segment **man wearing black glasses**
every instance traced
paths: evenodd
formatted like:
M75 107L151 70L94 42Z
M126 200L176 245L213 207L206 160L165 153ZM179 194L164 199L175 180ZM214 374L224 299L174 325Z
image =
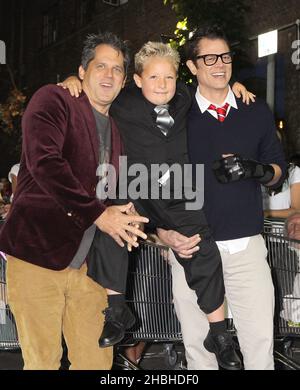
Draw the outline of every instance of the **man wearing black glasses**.
M273 329L274 291L269 267L266 261L267 251L261 233L263 229L263 215L260 185L275 186L280 183L280 179L285 169L284 156L276 135L276 131L272 114L265 103L258 99L250 106L242 104L233 94L229 84L232 73L232 53L224 33L218 28L213 27L197 31L187 44L187 65L192 74L197 77L198 85L188 119L188 138L190 159L193 164L204 164L205 184L204 192L205 196L204 209L209 224L220 251L222 259L226 296L237 331L245 369L274 370L273 353ZM205 351L203 344L207 329L205 317L195 310L195 298L193 292L187 288L180 267L173 261L173 290L176 309L181 321L189 369L213 369L217 367L214 356ZM177 252L189 253L189 248L179 247L174 240L168 240L171 231L160 233L160 238ZM215 344L204 345L213 353Z
M221 59L224 64L228 64L232 63L233 54L235 54L232 52L228 52L220 54L215 54L197 55L196 58L197 60L203 58L203 60L206 66L211 66L216 64L219 58L221 58Z

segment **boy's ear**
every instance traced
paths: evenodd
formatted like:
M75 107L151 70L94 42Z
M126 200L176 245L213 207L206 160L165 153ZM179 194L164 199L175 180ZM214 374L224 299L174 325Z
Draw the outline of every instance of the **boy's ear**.
M186 64L190 71L194 76L197 74L197 68L192 60L188 60L187 62L186 60Z
M126 83L127 77L128 76L125 76L122 86L122 88L124 88Z
M82 80L84 79L85 71L83 67L82 66L81 64L79 67L78 74L80 79Z
M141 78L138 74L134 73L133 77L135 82L137 86L137 87L141 88L142 87Z

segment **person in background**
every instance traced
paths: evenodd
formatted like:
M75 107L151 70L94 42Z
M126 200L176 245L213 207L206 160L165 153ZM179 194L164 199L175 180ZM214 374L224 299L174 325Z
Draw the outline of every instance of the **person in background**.
M0 191L3 199L7 204L9 201L9 199L11 195L11 187L9 182L7 178L2 178L0 182Z
M7 212L7 206L4 201L0 192L0 220L4 220L6 216Z
M14 192L15 194L17 183L17 178L19 171L20 167L20 163L16 163L18 164L14 164L11 168L8 175L8 179L11 184L12 188L12 194L10 200L12 202Z
M280 311L280 315L283 319L287 321L288 326L300 328L300 212L298 211L292 215L287 218L285 222L285 235L290 239L289 246L290 250L295 253L296 260L293 264L289 264L286 272L285 279L289 280L290 285L292 285L292 291L288 294L283 297L283 301L282 310ZM294 278L291 283L290 280L293 274Z
M285 178L283 182L278 188L274 189L263 188L263 202L264 214L265 218L274 218L285 219L292 215L296 212L300 210L300 154L296 154L291 156ZM281 137L278 138L281 140Z
M16 189L17 181L17 177L19 170L20 165L19 163L13 165L8 175L8 179L11 184L11 194L9 198L9 203L3 204L3 211L2 218L5 219L10 209L13 198L14 193Z
M286 221L286 230L288 237L294 240L300 241L300 210L289 217ZM300 247L296 244L297 249Z
M290 281L296 277L298 265L298 257L287 241L276 237L276 235L281 235L284 229L286 219L300 210L300 161L296 154L290 160L283 183L277 189L262 187L264 215L266 226L271 226L271 231L275 236L270 238L273 248L268 255L273 266L273 277L277 286L276 303L281 311L282 305L287 303L282 297L292 294L294 283ZM286 269L290 269L290 275L287 277Z

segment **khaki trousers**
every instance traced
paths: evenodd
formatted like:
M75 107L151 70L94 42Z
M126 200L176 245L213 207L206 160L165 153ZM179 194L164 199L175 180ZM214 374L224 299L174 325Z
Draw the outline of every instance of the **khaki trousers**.
M250 370L274 370L273 349L273 326L274 304L274 290L269 267L266 260L267 251L261 234L250 238L249 244L245 250L231 255L227 252L221 251L226 296L237 332L239 342L243 356L245 369ZM181 324L188 365L188 369L201 370L212 370L218 368L214 355L206 351L202 344L207 334L209 327L206 316L199 310L196 294L187 286L183 269L170 251L170 261L172 266L173 292L175 309Z
M86 275L86 263L79 269L67 268L61 271L54 271L37 266L8 255L7 264L7 276L8 302L15 317L24 363L24 369L31 370L59 370L62 353L62 332L68 348L68 358L71 364L70 369L85 370L93 370L110 369L112 364L112 348L101 349L98 345L98 340L102 331L104 318L102 312L107 304L107 298L105 290Z

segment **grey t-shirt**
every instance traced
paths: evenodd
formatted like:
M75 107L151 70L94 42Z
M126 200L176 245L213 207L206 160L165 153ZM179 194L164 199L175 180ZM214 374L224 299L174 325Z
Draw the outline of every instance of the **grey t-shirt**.
M97 196L100 197L101 195L99 190L98 192L98 187L104 188L106 184L107 178L107 165L110 161L111 149L111 126L110 122L109 117L102 114L93 108L92 109L95 117L96 123L96 128L98 135L100 143L99 158L99 163L96 174L99 178L97 189ZM69 266L72 268L76 268L79 269L84 262L88 253L94 237L97 225L93 224L85 231L79 247L72 261Z

